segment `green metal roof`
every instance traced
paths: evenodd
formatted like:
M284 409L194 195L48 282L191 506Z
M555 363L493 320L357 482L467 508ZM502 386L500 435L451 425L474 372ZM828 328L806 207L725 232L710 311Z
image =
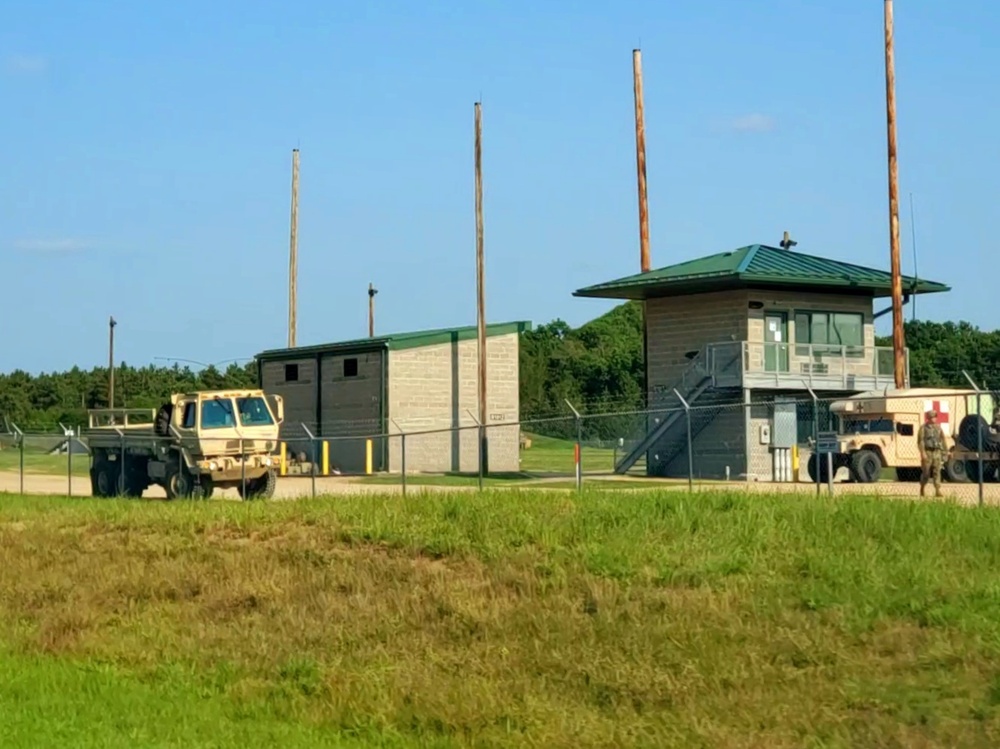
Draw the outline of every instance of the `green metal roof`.
M760 288L791 287L806 290L879 297L891 295L891 276L889 272L769 246L756 244L588 287L575 291L573 296L639 300L656 297L702 293L727 289L754 287ZM902 282L904 294L923 294L950 291L949 287L940 283L904 276Z
M383 336L308 346L267 350L256 355L256 360L278 360L306 358L322 354L342 354L386 349L391 350L400 350L473 339L477 338L478 326L467 326L463 327L438 329L390 334ZM527 320L486 325L486 332L488 337L524 332L531 329L531 323Z

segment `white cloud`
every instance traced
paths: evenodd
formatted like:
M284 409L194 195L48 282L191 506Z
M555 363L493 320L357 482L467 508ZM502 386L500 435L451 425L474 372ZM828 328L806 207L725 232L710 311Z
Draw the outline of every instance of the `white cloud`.
M760 113L751 113L734 118L727 123L731 131L744 133L760 133L773 131L777 124L774 118Z
M13 242L13 248L18 251L25 252L70 252L88 249L93 246L91 243L81 239L73 238L57 238L53 239L26 239Z
M4 60L4 68L7 73L18 75L35 75L44 73L47 70L48 62L46 58L39 56L23 55L16 54L7 56Z

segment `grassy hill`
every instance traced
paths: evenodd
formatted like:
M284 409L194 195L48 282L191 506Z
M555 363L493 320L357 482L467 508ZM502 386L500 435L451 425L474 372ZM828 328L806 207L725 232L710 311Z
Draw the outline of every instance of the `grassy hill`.
M481 495L416 495L407 500L364 497L289 503L150 503L3 497L0 507L0 745L99 747L387 746L716 747L995 746L1000 739L1000 599L994 571L1000 554L1000 512L929 503L727 495L488 493Z

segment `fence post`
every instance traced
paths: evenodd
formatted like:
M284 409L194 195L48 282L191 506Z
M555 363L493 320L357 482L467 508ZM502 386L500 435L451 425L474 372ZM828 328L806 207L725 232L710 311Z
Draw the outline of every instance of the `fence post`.
M480 492L484 490L484 454L483 450L485 443L485 434L483 426L472 412L467 409L465 410L477 426L477 444L478 466L478 488Z
M118 427L114 427L120 438L120 452L121 458L119 466L119 494L124 495L125 479L124 473L125 471L125 452L126 448L124 431Z
M982 429L982 425L979 419L982 419L981 396L982 391L978 384L971 377L964 369L962 373L976 391L977 429L977 456L978 472L977 476L978 492L978 503L981 508L984 503L984 468L982 455L983 451Z
M814 422L813 435L813 456L815 464L815 473L816 495L819 498L821 491L821 475L822 471L821 460L818 450L818 437L819 429L818 420L819 416L818 397L811 387L806 386L813 402L813 418ZM828 472L832 472L832 456L828 460ZM832 475L829 476L831 494L832 492Z
M72 447L72 436L66 436L67 462L67 497L72 499L72 456L73 452ZM68 430L64 429L64 435Z
M672 390L684 407L686 420L688 463L688 476L689 492L693 492L693 446L690 407L688 403L676 388Z
M402 495L405 499L407 490L406 483L406 434L395 420L391 418L390 419L391 424L395 426L399 433L401 438L401 485Z
M983 459L983 434L982 423L977 420L977 445L978 467L977 482L978 480L978 503L981 508L984 504L984 483L985 477ZM981 392L977 387L977 416L982 419L981 398Z
M19 492L21 496L24 496L24 453L25 443L24 434L16 424L11 423L11 426L18 438L19 454Z
M244 439L241 435L240 440L241 471L241 497L245 502L247 498L246 470L245 459L246 459L244 443Z
M576 487L578 492L582 492L583 488L582 459L582 419L581 415L568 399L564 401L574 414L576 425L577 438L574 451L575 473Z
M316 498L316 450L317 446L316 442L316 438L304 422L301 425L310 442L310 455L311 477L311 486L312 498Z

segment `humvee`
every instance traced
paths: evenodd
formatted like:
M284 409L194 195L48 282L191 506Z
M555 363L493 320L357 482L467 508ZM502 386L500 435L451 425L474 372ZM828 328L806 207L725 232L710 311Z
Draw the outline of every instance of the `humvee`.
M120 495L139 498L150 485L163 486L168 498L210 498L215 489L236 488L243 499L268 498L274 495L276 479L273 454L278 445L279 427L284 418L282 398L257 389L203 391L175 394L158 409L97 409L89 411L87 436L91 454L90 478L94 496L105 497Z
M955 482L978 480L979 465L983 465L983 480L995 480L1000 470L1000 434L991 428L987 419L993 416L996 404L993 395L973 390L910 388L894 390L864 392L831 404L830 411L838 419L839 450L833 456L833 472L846 467L853 481L865 483L878 481L884 468L893 468L899 481L918 481L921 473L920 455L917 443L917 434L927 411L936 410L950 450L943 474L947 480ZM812 480L827 481L827 463L813 454L806 467ZM982 439L982 457L978 451Z

